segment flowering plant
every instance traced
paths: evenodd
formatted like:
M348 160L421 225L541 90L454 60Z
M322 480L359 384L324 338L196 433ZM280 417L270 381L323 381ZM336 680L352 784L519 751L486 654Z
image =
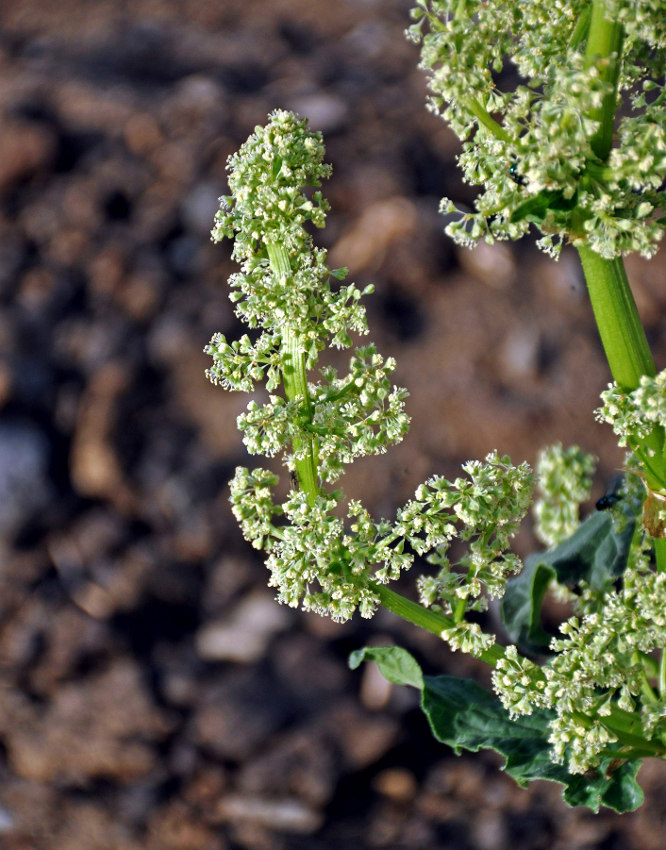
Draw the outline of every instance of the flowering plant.
M595 461L577 448L543 450L535 471L496 453L463 466L464 475L451 482L438 475L427 480L391 520L377 520L334 485L355 458L382 453L406 434L405 390L391 384L395 363L370 344L355 348L344 376L328 365L317 370L320 353L327 347L351 348L353 335L368 334L362 291L345 282L346 270L329 268L325 250L315 247L308 227L323 227L328 206L319 188L329 173L321 135L292 113L276 110L229 161L229 194L217 214L213 239L232 238L241 270L229 280L237 314L250 330L236 342L215 334L206 350L214 358L208 377L225 388L250 392L265 383L267 399L251 401L237 422L249 453L281 457L292 478L292 488L282 502L274 493L279 477L265 468L238 468L230 487L233 511L247 540L263 551L279 601L345 621L357 610L369 618L381 605L491 665L494 694L465 679L424 676L414 659L399 647L367 648L352 655L352 667L372 658L390 680L418 687L435 736L457 749L494 748L506 756L505 768L521 785L540 777L561 782L567 803L631 811L643 801L635 776L643 757L666 758L666 377L656 371L623 267L622 255L634 251L650 257L666 223L658 214L666 196L661 188L666 164L665 19L658 0L560 0L552 4L496 0L418 0L409 37L421 44L423 66L430 72L431 108L442 115L463 140L460 164L468 181L483 187L473 212L462 212L446 229L461 244L519 238L535 226L541 248L556 256L565 241L579 251L597 324L614 380L597 415L610 423L629 453L623 478L586 520L579 522L579 505L589 498ZM547 549L521 563L509 544L534 497L536 532ZM573 612L553 638L541 626L540 610L549 587L570 603ZM418 579L418 604L387 586L419 558L435 567ZM508 646L482 629L473 613L485 610L491 599L500 599ZM450 546L456 536L467 545L463 556L454 562Z

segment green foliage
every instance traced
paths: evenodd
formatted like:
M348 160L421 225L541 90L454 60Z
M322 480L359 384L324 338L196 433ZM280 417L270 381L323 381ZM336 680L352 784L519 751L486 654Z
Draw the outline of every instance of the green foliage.
M602 804L620 812L636 810L643 801L643 793L635 778L639 762L616 764L611 751L596 768L583 775L570 773L564 766L553 763L550 756L549 725L553 713L543 710L534 712L528 717L511 720L495 697L473 681L449 676L424 676L417 662L407 651L399 647L366 647L350 656L350 666L353 670L364 661L375 661L384 676L389 682L417 687L421 692L421 706L428 719L435 738L453 748L458 755L462 750L476 752L482 749L492 749L506 757L504 769L521 787L536 779L548 779L562 784L564 800L571 806L583 805L597 811Z
M636 527L636 516L642 504L626 495L613 503L613 511L598 511L587 517L570 536L548 551L531 555L526 560L521 574L509 581L501 605L502 617L509 639L525 652L547 652L553 636L546 633L541 625L541 610L546 592L553 582L557 583L568 599L573 599L572 594L594 591L599 598L612 589L613 585L625 572Z
M556 576L556 572L550 564L533 555L527 558L520 574L508 583L505 595L501 602L501 612L508 638L524 653L540 653L547 652L552 636L543 629L541 616L542 606L547 592Z

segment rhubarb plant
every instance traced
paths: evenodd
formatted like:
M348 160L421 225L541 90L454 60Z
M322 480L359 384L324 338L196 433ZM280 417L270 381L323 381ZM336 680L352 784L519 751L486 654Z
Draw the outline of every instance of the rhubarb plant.
M582 521L580 507L590 496L595 460L576 447L546 447L533 470L493 450L481 461L469 461L454 481L433 474L390 519L375 519L358 500L346 500L339 483L347 465L364 456L381 454L403 438L410 422L404 408L407 391L392 384L395 361L359 339L369 333L362 299L373 291L346 282L347 270L329 268L326 250L315 246L312 229L324 227L328 206L320 187L329 174L322 137L292 112L274 111L229 160L229 190L216 217L213 240L232 239L240 271L230 277L231 298L249 331L236 341L217 333L205 350L213 358L208 377L225 388L253 394L238 423L249 454L281 458L291 485L282 498L275 467L238 468L231 484L231 506L246 539L264 554L278 601L345 622L357 611L368 618L382 606L490 665L492 691L449 676L426 676L408 652L397 647L359 649L349 663L376 660L387 679L418 688L435 737L458 750L492 748L506 756L505 768L521 786L538 777L562 783L567 803L629 811L643 802L636 775L643 758L666 759L666 372L657 374L621 259L631 251L652 257L664 228L666 153L666 20L660 0L561 0L546 5L535 0L418 0L407 36L421 46L421 63L430 77L430 108L445 119L461 139L460 165L468 182L481 187L472 213L443 200L449 236L465 246L537 233L538 245L556 259L564 243L577 248L613 383L603 392L597 418L610 424L626 452L625 473ZM520 562L510 543L531 505L543 550ZM540 617L548 593L568 603L571 614L552 635ZM418 562L417 601L397 593L389 584ZM482 611L499 599L505 629L497 635L485 630ZM324 362L328 347L353 349L345 375ZM451 544L456 537L466 545L454 559Z

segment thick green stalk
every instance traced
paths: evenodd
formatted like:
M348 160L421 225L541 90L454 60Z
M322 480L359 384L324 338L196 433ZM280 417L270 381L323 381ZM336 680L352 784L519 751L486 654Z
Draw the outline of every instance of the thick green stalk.
M284 389L287 400L302 399L302 415L305 420L312 420L312 409L309 395L304 353L297 330L285 324L282 333L282 343L281 350L283 366L282 371ZM307 495L311 505L319 493L317 469L317 443L315 437L303 437L294 440L293 450L295 454L304 455L295 460L295 469L300 487ZM291 267L287 250L283 246L270 242L266 247L272 272L282 278L291 276Z
M586 245L582 245L578 249L596 322L613 379L621 389L630 391L638 387L642 375L654 376L656 371L654 362L628 281L622 260L618 258L609 260L602 257Z
M607 260L584 245L578 248L595 317L612 375L619 387L626 390L632 390L638 387L641 375L656 375L654 363L621 259ZM587 60L601 63L600 71L604 81L612 84L612 90L592 116L601 123L591 142L594 152L602 161L606 160L611 150L616 104L616 94L622 38L622 25L606 18L606 0L593 0L586 49Z
M383 607L400 617L423 629L441 637L442 631L455 627L457 624L452 617L437 613L392 591L385 585L372 581L372 589L378 596ZM494 644L491 648L481 653L478 657L486 663L494 667L499 659L505 656L505 648L499 644Z
M625 391L632 391L639 386L641 375L655 376L656 369L621 258L605 259L585 245L581 245L578 249L596 322L612 376L619 388ZM661 429L656 429L640 444L632 447L644 466L647 485L654 490L666 489L666 472L662 460L664 438Z
M621 258L606 260L584 245L578 248L596 321L613 378L621 389L631 391L638 387L642 375L655 376L656 369L638 313ZM587 58L591 61L601 60L600 68L602 79L613 86L594 116L599 122L599 128L591 140L591 147L600 160L606 161L611 150L617 97L617 86L623 38L622 25L606 17L606 0L593 0L586 51ZM643 464L647 485L653 490L666 490L666 466L664 455L665 436L662 428L656 428L645 440L632 448ZM657 566L660 571L666 571L666 539L656 538L655 543Z
M613 379L622 390L631 391L638 387L642 375L655 376L656 370L621 258L606 260L585 245L578 249L596 322ZM663 491L666 487L666 465L664 461L664 430L658 426L639 444L632 445L633 450L642 463L647 486L654 491ZM660 572L666 572L666 538L656 537L654 542L657 567Z

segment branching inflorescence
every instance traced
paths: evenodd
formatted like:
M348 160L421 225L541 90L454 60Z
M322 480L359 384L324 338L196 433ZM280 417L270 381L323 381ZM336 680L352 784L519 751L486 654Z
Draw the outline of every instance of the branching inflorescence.
M375 521L361 503L332 488L355 458L382 453L407 433L406 391L391 383L396 364L370 344L355 348L345 376L318 361L325 348L352 348L352 337L368 334L362 291L345 282L347 269L329 269L325 250L315 247L309 227L323 228L328 206L318 187L329 174L321 136L291 112L275 111L228 162L230 195L222 199L212 238L234 238L233 255L242 269L229 280L237 314L250 331L231 343L217 333L205 350L214 358L208 374L213 383L255 395L237 421L249 454L281 457L295 484L282 502L274 496L280 477L271 470L238 468L231 484L231 506L246 539L264 552L279 601L345 621L356 611L369 618L380 604L492 665L497 711L475 686L445 677L429 684L403 650L394 649L387 676L423 688L423 705L436 735L457 747L490 746L507 755L507 767L522 784L537 776L564 782L569 803L632 809L643 799L634 778L641 757L666 755L666 373L657 375L620 258L628 251L652 256L666 221L656 216L666 197L662 187L666 163L666 96L663 87L666 22L660 2L496 0L418 0L409 36L422 45L422 65L430 71L431 109L444 117L463 141L460 163L467 181L483 187L474 213L463 213L446 231L461 244L520 238L533 224L541 233L539 245L556 256L566 241L579 250L597 323L615 382L604 394L599 418L612 424L621 445L630 447L625 476L582 523L578 511L590 494L595 460L577 448L552 447L540 454L536 473L495 453L463 465L464 475L452 481L433 475L391 519ZM535 476L540 490L534 506L537 536L549 549L523 563L508 548L531 502ZM418 579L420 606L386 587L420 557L436 567ZM544 631L539 613L549 586L573 608L557 635ZM512 646L505 647L483 628L479 615L498 597ZM468 699L470 716L482 705L480 719L452 734L441 718ZM516 733L504 733L503 707L531 740L530 751L515 748ZM453 538L466 544L463 554L452 560ZM365 650L386 664L391 650ZM616 123L616 107L623 97L626 108Z
M345 620L358 608L363 616L372 616L379 602L378 586L395 579L413 564L414 556L434 552L440 564L440 578L422 588L430 603L441 595L448 613L458 612L451 626L463 631L461 601L479 599L484 589L494 596L500 596L508 575L520 569L517 558L504 552L529 504L532 474L526 464L517 467L495 454L465 467L468 476L451 482L436 476L420 487L415 497L397 512L396 521L374 521L358 501L349 501L344 520L337 509L343 499L342 491L327 489L357 457L380 454L404 437L409 421L403 405L407 392L391 384L395 361L381 356L372 344L355 349L346 376L340 377L332 366L320 368L318 383L307 380L325 346L350 347L352 333L367 334L366 316L359 299L370 291L342 284L347 270L327 268L325 249L315 248L305 224L323 227L327 205L317 187L331 169L323 161L322 135L308 130L306 122L289 112L275 111L266 127L259 127L229 162L231 196L223 198L212 238L234 237L234 255L243 269L229 280L238 316L252 329L262 328L254 342L247 334L231 344L219 333L205 350L214 358L208 377L226 388L250 392L264 379L270 396L263 405L253 400L238 421L248 452L271 457L280 454L300 484L281 505L274 502L272 492L279 478L265 469L238 469L230 487L233 510L248 541L268 554L267 564L280 601ZM464 573L452 572L445 552L456 535L470 541L470 550L461 563ZM478 652L495 641L487 636L479 639ZM479 630L470 628L471 640Z

